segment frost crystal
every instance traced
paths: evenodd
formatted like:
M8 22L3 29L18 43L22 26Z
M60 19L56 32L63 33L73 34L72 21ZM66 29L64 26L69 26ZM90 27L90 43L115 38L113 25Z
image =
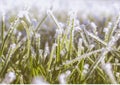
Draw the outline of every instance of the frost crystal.
M63 33L63 29L56 29L56 35L59 35Z
M19 18L23 18L26 13L27 15L27 12L25 11L20 11L18 14L18 15Z
M118 72L116 72L116 77L120 78L118 77L120 77L120 73Z
M62 57L63 56L64 56L66 52L66 50L64 48L63 51L62 49L60 53Z
M115 79L114 75L112 71L112 67L111 63L105 63L107 64L103 64L102 67L106 73L109 77L112 83L115 83L113 84L117 83Z
M64 23L60 22L59 23L60 27L63 28L65 26Z
M87 69L85 70L89 69L89 64L85 64L84 67L84 69Z
M66 76L69 76L71 73L71 71L69 70L66 71Z
M108 70L111 70L112 68L111 64L110 63L106 63L105 67L107 71Z
M108 33L109 31L109 29L108 28L104 28L103 31L103 32Z
M5 78L2 83L10 84L12 82L16 79L16 76L14 72L10 72L6 74L5 77Z
M26 17L27 20L30 24L31 22L29 15L29 12L26 10L22 10L24 11L20 11L18 14L18 17L21 18Z
M97 26L96 25L94 22L91 22L91 25L95 30Z
M31 83L34 84L48 84L48 82L47 82L42 78L44 77L37 77L33 78L33 79Z
M77 25L74 29L76 30L74 31L82 31L82 29L78 26Z
M46 58L46 57L50 52L48 42L46 42L45 47L44 54L44 58Z
M60 84L66 84L68 82L66 80L67 78L71 73L70 69L69 71L68 69L66 72L59 75L59 80Z
M21 32L18 32L18 33L19 38L22 34Z
M60 84L66 84L66 75L65 74L61 74L59 77L59 80Z
M35 36L37 39L40 38L40 34L36 33L35 32Z
M17 46L16 45L15 43L9 46L11 47L9 48L13 49Z

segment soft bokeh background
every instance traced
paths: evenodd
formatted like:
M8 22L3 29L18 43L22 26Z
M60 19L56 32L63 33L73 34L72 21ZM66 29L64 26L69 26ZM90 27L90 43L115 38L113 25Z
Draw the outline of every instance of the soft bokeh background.
M120 0L0 0L0 12L3 12L3 10L6 11L13 10L13 8L15 12L17 10L21 10L26 6L28 6L33 9L34 8L35 8L40 11L42 10L46 10L47 9L52 5L53 5L53 10L59 10L57 11L64 10L74 10L85 11L83 12L87 13L91 12L89 13L99 14L99 12L103 12L107 14L116 14L118 11L120 6L119 3L120 5Z

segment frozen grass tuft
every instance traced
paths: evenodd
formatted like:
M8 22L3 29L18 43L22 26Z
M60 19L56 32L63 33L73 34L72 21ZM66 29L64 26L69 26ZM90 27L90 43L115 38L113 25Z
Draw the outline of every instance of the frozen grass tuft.
M120 15L116 16L108 16L102 20L101 16L97 17L85 15L85 18L78 14L82 13L74 11L59 13L50 9L46 12L41 14L41 15L33 13L29 9L24 9L24 10L15 15L9 14L8 18L3 14L0 21L1 25L0 30L1 31L0 38L0 82L8 84L10 83L21 84L25 83L25 84L29 83L40 84L50 84L48 83L54 84L58 83L63 84L84 84L84 83L88 84L92 83L92 84L96 83L96 84L100 83L107 84L111 83L115 84L120 83L120 45ZM102 16L107 16L103 14ZM116 17L116 21L114 20Z

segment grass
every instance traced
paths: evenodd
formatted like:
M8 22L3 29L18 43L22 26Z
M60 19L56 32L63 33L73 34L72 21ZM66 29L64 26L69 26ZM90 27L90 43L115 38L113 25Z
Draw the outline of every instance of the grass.
M54 84L58 83L79 84L85 84L83 83L90 84L96 84L100 83L107 84L112 83L117 84L115 83L120 83L120 69L119 65L120 53L120 42L119 44L120 36L120 29L119 25L120 21L120 15L113 17L116 17L116 22L109 21L112 19L108 19L105 24L104 28L100 29L99 22L98 23L91 21L91 24L82 24L78 22L82 20L83 19L78 19L78 17L75 12L73 12L68 15L66 20L63 20L62 24L60 24L60 22L62 15L54 15L55 13L50 10L48 12L41 17L39 23L38 21L36 26L33 22L32 24L32 18L35 18L28 15L24 15L26 16L20 17L15 15L16 18L11 22L9 26L7 26L8 20L6 23L5 19L5 15L1 20L1 27L0 32L1 30L0 41L0 82L3 83L25 84L30 83L47 83ZM109 22L113 22L113 26L109 26ZM102 32L107 29L108 31L106 32ZM89 16L87 20L90 20ZM27 19L31 20L31 22L27 20Z

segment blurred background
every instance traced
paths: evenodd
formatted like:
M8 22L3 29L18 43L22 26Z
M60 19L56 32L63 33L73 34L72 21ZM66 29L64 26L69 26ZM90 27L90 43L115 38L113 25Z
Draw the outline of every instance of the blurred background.
M84 13L91 13L98 14L102 12L106 13L107 14L116 14L118 11L120 7L120 0L0 0L0 12L13 10L11 11L15 12L14 11L23 9L26 6L28 6L33 9L36 10L40 11L48 9L51 5L53 6L53 10L58 10L56 11L65 10L75 10L84 11Z

